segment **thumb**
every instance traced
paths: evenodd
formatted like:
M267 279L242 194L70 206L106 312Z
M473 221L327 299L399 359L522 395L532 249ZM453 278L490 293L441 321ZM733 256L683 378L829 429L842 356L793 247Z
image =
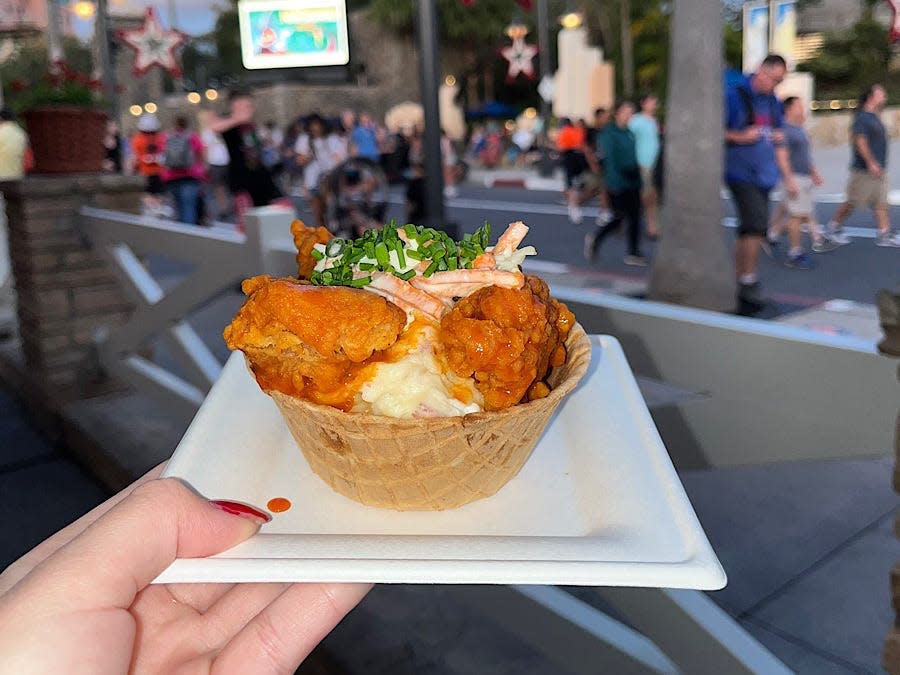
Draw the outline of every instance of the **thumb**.
M30 586L45 598L52 598L55 609L69 611L85 609L130 607L136 595L177 558L203 557L223 551L245 540L257 532L263 519L223 508L205 500L175 479L167 478L144 483L74 539L49 558L20 583Z

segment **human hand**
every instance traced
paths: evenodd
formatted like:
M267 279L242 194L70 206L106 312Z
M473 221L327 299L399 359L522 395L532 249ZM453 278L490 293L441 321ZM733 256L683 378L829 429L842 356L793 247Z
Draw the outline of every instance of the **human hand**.
M367 593L369 584L187 584L149 585L175 558L202 557L226 550L256 533L260 522L230 514L201 498L175 479L157 479L159 468L35 548L0 575L0 672L132 673L194 672L205 673L291 673L318 643Z
M811 178L814 185L818 187L822 186L824 184L824 180L821 174L818 171L814 170L811 174Z
M799 193L799 189L797 184L794 178L790 177L785 181L785 185L788 192L791 198L796 198Z
M753 144L759 141L762 137L762 128L757 126L749 126L744 131L744 142L747 144Z
M775 129L771 131L771 137L773 144L778 145L784 144L785 140L784 132L779 129Z
M876 161L872 160L867 163L867 168L869 173L873 176L877 178L883 176L883 169Z

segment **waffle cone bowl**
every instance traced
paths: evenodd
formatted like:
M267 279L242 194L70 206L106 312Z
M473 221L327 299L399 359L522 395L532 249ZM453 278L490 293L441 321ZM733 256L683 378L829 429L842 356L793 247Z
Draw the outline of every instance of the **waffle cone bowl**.
M408 420L361 413L348 413L273 391L269 392L285 419L292 435L313 471L335 491L365 505L398 510L446 510L493 495L517 474L528 458L557 407L577 385L586 372L590 361L592 346L581 324L575 324L566 339L567 361L553 370L548 379L552 391L547 397L496 412L484 412L454 417L439 417Z

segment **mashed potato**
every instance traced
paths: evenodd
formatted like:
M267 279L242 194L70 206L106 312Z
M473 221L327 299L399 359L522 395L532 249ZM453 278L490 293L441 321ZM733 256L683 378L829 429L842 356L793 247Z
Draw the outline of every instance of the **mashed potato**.
M443 416L456 416L483 411L483 397L471 378L462 378L450 372L435 350L438 343L436 327L430 326L421 330L417 346L399 361L377 364L375 374L361 388L353 411L400 418L409 418Z

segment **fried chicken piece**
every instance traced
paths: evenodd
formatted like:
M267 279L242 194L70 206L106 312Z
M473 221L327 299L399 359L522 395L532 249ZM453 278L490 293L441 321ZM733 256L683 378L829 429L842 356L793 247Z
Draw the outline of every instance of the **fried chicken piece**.
M308 227L301 220L297 219L292 222L290 229L295 246L298 251L296 258L299 270L299 278L309 280L317 261L310 255L316 243L326 244L334 237L325 227Z
M486 287L461 300L441 321L440 338L449 367L459 376L473 377L485 400L485 410L501 410L532 397L545 396L550 390L545 386L533 386L544 380L551 366L565 362L565 340L574 322L574 316L565 305L551 298L546 284L539 277L527 276L523 288Z
M406 312L379 296L363 290L346 287L316 286L289 278L273 279L268 276L259 276L243 281L242 288L248 299L223 334L228 347L244 352L261 387L348 410L358 389L358 379L371 358L395 343L406 325Z

